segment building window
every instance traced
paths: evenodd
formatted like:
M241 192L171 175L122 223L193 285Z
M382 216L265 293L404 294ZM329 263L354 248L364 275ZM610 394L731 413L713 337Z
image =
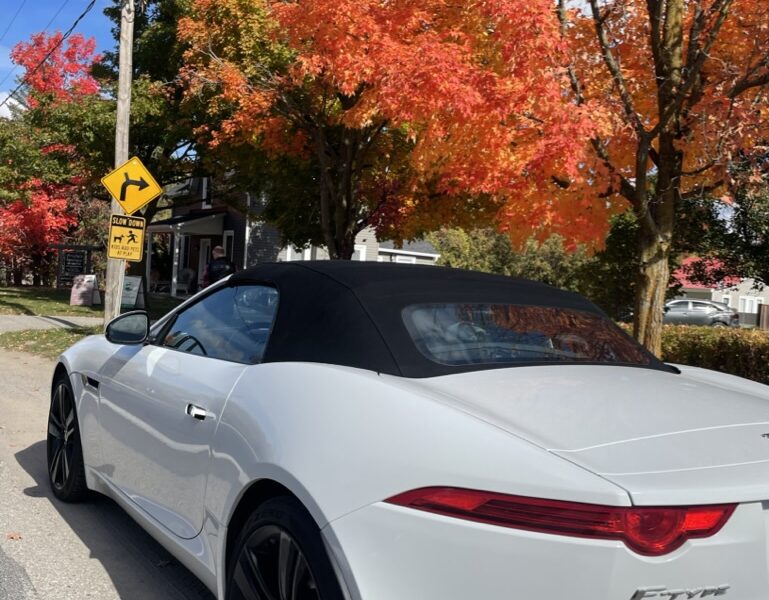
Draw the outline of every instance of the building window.
M228 230L223 232L223 248L225 252L225 255L228 260L233 261L234 259L234 230Z
M191 237L187 235L181 235L181 255L179 263L182 268L189 267L190 263L189 259L191 247Z
M409 264L416 264L416 257L410 256L406 256L398 255L394 258L396 263Z
M212 204L211 199L209 195L209 182L207 177L203 177L201 181L201 185L202 209L208 209L212 208Z
M764 299L756 297L746 297L742 296L744 297L740 297L739 304L739 312L749 314L757 314L759 310L758 306L764 303Z
M721 302L726 305L731 307L731 299L730 295L723 294L725 295L722 296Z
M366 255L367 249L366 245L356 244L354 248L355 248L352 258L353 261L366 261Z

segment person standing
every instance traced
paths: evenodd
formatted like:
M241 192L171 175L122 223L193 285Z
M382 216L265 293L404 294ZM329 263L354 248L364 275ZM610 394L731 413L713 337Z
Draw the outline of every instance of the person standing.
M223 278L235 272L235 266L226 256L225 250L220 246L215 246L212 251L212 259L208 264L203 279L203 283L204 287L210 285Z

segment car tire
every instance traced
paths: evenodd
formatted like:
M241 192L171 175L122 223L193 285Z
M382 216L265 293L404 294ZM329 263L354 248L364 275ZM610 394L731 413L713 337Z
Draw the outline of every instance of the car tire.
M729 326L725 323L720 321L716 321L712 323L713 328L714 327L727 327Z
M246 521L234 545L228 569L226 591L226 600L243 600L247 598L291 598L297 600L343 600L341 588L328 556L318 527L310 515L298 501L289 497L280 497L264 502Z
M49 482L54 495L64 502L79 502L85 498L87 491L80 432L72 386L67 375L56 377L51 397L51 404L49 409L47 443L47 462Z

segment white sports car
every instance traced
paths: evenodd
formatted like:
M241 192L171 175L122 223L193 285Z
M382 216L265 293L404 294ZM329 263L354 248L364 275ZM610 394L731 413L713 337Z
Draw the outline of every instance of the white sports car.
M593 305L577 295L532 282L441 268L341 262L261 264L203 291L149 328L146 313L128 313L110 323L104 336L87 337L63 354L54 374L47 446L50 481L58 499L81 500L89 488L111 496L222 600L614 600L769 599L769 387L711 371L665 365L636 344Z

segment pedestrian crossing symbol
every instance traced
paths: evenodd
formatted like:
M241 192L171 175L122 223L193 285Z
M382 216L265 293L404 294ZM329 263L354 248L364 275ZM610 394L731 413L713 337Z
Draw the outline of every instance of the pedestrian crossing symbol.
M162 193L162 189L152 176L148 170L138 158L134 157L103 178L102 183L123 209L127 215L132 215L157 197Z
M111 215L108 250L108 258L137 262L141 262L143 257L144 241L146 222L145 218L122 215Z

